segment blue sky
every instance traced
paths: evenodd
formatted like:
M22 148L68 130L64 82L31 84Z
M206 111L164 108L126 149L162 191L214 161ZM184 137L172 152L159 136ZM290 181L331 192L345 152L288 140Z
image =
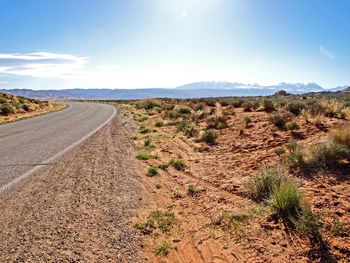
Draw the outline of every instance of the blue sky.
M173 87L195 81L229 81L267 85L283 82L315 82L325 88L350 85L350 0L331 1L321 0L285 0L117 0L0 0L0 88L62 89L67 88L130 88Z

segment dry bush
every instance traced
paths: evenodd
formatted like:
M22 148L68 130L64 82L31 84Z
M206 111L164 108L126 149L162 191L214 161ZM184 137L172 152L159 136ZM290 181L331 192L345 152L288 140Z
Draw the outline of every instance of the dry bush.
M327 117L335 117L339 114L340 114L344 107L344 104L336 100L322 100L320 103L320 104L324 109L324 115Z
M350 149L350 125L344 125L342 126L332 130L330 133L330 136L333 141L339 144L341 144Z
M284 128L286 123L292 119L293 115L289 112L281 111L277 111L279 112L274 112L269 115L269 119L271 123L272 123L277 127L281 129L282 128Z

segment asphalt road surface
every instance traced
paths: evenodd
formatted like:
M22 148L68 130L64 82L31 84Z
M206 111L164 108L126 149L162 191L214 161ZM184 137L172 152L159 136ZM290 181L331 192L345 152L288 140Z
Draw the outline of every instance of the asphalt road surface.
M0 193L9 189L25 179L30 175L34 173L42 167L54 164L56 159L91 135L112 119L116 112L115 107L105 104L74 102L68 102L69 107L64 110L8 124L0 125Z

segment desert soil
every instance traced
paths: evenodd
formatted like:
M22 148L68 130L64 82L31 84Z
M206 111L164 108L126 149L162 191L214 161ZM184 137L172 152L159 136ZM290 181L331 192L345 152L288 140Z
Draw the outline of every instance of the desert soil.
M162 120L160 115L154 113L145 120L139 120L144 126L152 129L153 143L156 147L152 154L157 155L156 159L139 161L141 168L137 170L137 177L147 192L148 207L144 208L132 222L140 224L145 223L147 217L151 211L159 210L174 213L180 223L170 232L145 235L145 252L149 261L154 262L349 262L350 254L350 236L334 237L329 230L337 220L350 223L350 190L349 170L338 173L320 172L309 177L293 176L304 193L314 212L322 214L322 233L327 244L321 248L310 242L308 238L293 230L275 215L267 206L258 204L252 201L247 190L249 180L259 173L260 169L277 163L279 158L273 151L274 147L282 146L293 138L289 131L278 131L273 135L271 131L272 124L268 120L268 114L264 112L245 112L241 109L236 109L236 116L230 116L228 121L229 127L220 131L216 145L208 146L176 132L176 126L155 127L155 123ZM305 148L327 139L327 132L318 129L312 122L308 123L298 120L301 127L297 134L298 140ZM148 168L180 157L186 163L186 169L179 171L170 166L167 170L159 170L159 174L153 177L146 176ZM227 212L238 215L238 219L228 226L217 224L219 218ZM166 241L171 245L167 256L155 253L155 248ZM242 134L238 133L242 119L247 116L253 120L245 129ZM337 124L347 122L343 120L325 118L326 130ZM191 184L202 191L194 196L187 193L187 187ZM148 115L145 111L131 108L137 118ZM135 143L142 147L144 134L139 134ZM206 123L202 121L198 126L205 130ZM249 219L239 221L240 214Z
M135 130L135 125L130 114L121 111L113 120L81 145L77 147L56 163L48 167L20 188L8 194L0 200L0 262L143 262L142 254L138 253L142 245L139 234L128 222L142 202L142 188L133 176L135 163L134 150L130 136Z

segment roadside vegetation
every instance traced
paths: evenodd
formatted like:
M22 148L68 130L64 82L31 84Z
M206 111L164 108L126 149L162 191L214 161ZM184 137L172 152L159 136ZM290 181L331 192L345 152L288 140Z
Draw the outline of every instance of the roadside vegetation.
M18 120L35 116L62 109L66 107L66 105L47 101L42 101L35 99L26 98L21 96L16 96L4 93L0 93L0 124L16 121Z
M311 261L329 258L343 259L347 257L346 241L349 236L349 213L342 208L350 205L344 197L350 184L350 97L345 94L332 94L313 93L305 95L297 95L237 98L157 99L108 102L127 109L133 113L135 122L139 125L139 132L132 137L141 167L139 177L147 189L149 184L150 200L149 209L144 211L135 219L134 226L149 239L150 258L161 263L163 256L175 261L177 253L182 254L186 245L198 242L201 235L208 246L222 247L218 252L230 261L233 254L256 253L268 261L273 259L267 254L262 255L260 245L281 255L278 260L285 260L286 255L297 255L296 258L307 258ZM301 239L303 243L303 249L297 247ZM249 248L236 251L240 246ZM289 235L289 239L280 238Z

